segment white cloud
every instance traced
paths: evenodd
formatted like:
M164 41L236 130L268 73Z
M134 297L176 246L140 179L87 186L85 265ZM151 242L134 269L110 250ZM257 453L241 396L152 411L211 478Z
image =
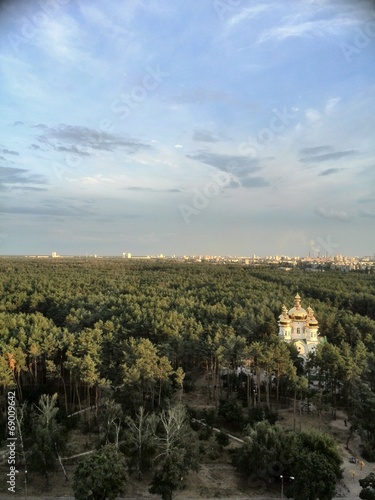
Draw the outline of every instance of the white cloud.
M74 18L62 12L58 18L49 18L47 22L40 28L33 42L49 56L53 59L57 70L64 67L64 65L73 67L92 75L104 74L109 64L104 59L99 57L95 52L95 40L92 34L82 28Z
M306 110L305 113L306 118L309 122L314 123L320 120L321 116L319 112L316 109L310 108Z
M89 24L93 25L95 29L99 29L105 36L113 41L114 39L125 40L131 44L133 36L130 30L124 27L127 23L125 21L121 23L120 18L111 14L108 10L99 8L93 4L88 4L90 3L79 1L79 7L82 15Z
M349 217L347 213L344 211L337 210L331 209L326 209L322 207L318 207L315 211L316 214L324 218L331 219L335 219L341 222L345 222L349 221Z
M265 31L259 36L257 41L259 44L274 40L278 42L291 38L312 37L324 37L327 35L341 35L347 28L358 24L359 20L347 14L346 15L342 14L335 17L328 16L327 18L314 20L302 19L303 14L299 14L298 16L289 16L284 18L281 22L285 22L281 26L277 26ZM310 13L306 11L305 18L309 17ZM301 22L297 22L300 18ZM314 12L316 15L316 8Z
M259 14L271 8L271 5L255 5L257 6L248 7L238 14L234 15L229 21L228 23L228 27L231 28L243 22L254 18Z
M116 180L106 177L105 177L101 174L95 174L97 175L86 177L82 177L80 180L81 183L86 184L94 185L106 183L114 183L115 181Z
M335 98L332 98L327 101L325 108L325 113L328 115L330 115L334 109L341 100L340 96Z
M368 210L364 210L360 211L359 215L362 217L373 218L375 218L375 210L367 209Z

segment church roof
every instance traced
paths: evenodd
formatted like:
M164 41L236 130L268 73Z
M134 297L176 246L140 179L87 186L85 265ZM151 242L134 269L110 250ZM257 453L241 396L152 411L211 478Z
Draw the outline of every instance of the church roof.
M307 314L306 310L302 308L300 304L301 300L301 299L298 293L297 293L295 297L295 304L293 308L289 310L288 314L291 319L300 320L304 320L307 318Z
M288 315L288 312L285 305L283 305L282 309L282 313L279 317L279 324L284 325L289 325L291 321L291 320Z
M284 326L289 326L292 321L306 321L306 326L310 326L315 328L318 327L318 322L314 315L314 312L311 307L307 307L307 312L301 305L301 299L298 292L295 297L295 302L294 307L288 311L284 304L282 308L282 313L279 317L279 325Z

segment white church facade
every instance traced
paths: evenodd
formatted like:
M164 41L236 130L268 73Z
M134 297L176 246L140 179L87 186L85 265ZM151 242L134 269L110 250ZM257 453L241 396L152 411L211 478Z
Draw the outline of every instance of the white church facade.
M301 307L301 299L298 293L295 297L295 304L293 308L288 311L284 304L282 309L282 313L279 317L279 337L288 343L293 343L297 349L300 357L306 361L310 353L313 353L319 343L319 327L318 322L314 316L314 311L308 306L307 311Z

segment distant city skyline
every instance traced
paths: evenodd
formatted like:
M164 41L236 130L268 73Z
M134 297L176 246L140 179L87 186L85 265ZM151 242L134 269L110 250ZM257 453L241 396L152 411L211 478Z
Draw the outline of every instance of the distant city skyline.
M99 254L95 253L77 254L61 254L55 250L48 254L25 254L1 255L5 257L43 258L81 258L120 258L126 260L150 259L155 260L172 259L196 259L218 261L229 259L239 259L249 261L264 261L295 262L299 261L312 262L327 261L344 262L370 262L375 265L375 254L362 255L360 256L335 254L335 255L324 254L310 255L284 255L270 254L266 255L246 254L239 255L234 253L224 254L215 253L210 255L202 253L192 254L165 254L161 253L157 254L148 253L140 255L127 252L120 254Z
M373 255L375 250L375 115L375 9L372 1L293 0L289 2L214 0L203 2L156 0L151 2L83 0L12 0L0 5L0 131L0 184L2 199L0 206L0 255L50 254L54 251L63 255L122 255L123 251L138 255L292 255Z

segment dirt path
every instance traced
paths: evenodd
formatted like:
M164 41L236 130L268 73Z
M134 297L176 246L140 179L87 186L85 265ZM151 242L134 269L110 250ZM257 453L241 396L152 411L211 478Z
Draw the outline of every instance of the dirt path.
M373 471L374 464L366 462L360 455L360 438L355 434L349 443L349 449L346 449L346 441L349 434L349 428L344 424L347 417L343 412L337 412L337 419L332 421L330 424L333 434L338 431L340 438L342 455L343 457L343 479L338 486L338 496L335 498L358 499L361 488L358 480L366 477L369 473ZM352 463L348 460L353 457L358 459L358 463Z

